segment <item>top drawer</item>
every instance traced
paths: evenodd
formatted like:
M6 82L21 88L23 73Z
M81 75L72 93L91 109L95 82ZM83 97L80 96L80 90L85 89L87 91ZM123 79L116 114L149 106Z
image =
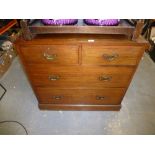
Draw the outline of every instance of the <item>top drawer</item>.
M83 46L82 51L83 49L82 58L82 63L85 64L103 65L136 65L138 62L138 60L141 55L143 51L143 49L142 47L124 46Z
M67 64L78 64L78 46L74 45L35 45L33 46L22 46L21 49L21 53L24 59L27 63L43 63L58 64L62 65Z

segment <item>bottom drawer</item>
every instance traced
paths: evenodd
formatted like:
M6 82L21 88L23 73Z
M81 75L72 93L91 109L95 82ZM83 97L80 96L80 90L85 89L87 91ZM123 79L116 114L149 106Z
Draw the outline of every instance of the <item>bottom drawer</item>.
M36 90L36 94L38 99L40 103L45 104L81 104L81 105L85 104L104 105L116 105L120 104L122 99L124 95L125 89L121 88L114 88L94 89L60 89L44 88L38 87L34 90Z

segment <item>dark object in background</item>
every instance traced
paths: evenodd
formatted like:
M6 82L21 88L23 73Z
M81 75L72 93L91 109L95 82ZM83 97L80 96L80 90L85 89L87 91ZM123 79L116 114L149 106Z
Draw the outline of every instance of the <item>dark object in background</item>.
M155 63L155 20L154 19L150 19L149 21L148 19L147 27L145 28L146 30L143 36L148 40L150 44L150 48L149 51L148 51L151 58Z
M150 51L149 50L149 54L152 60L155 62L155 45L152 45L152 47Z
M136 26L138 19L124 19L132 26Z
M150 25L149 26L150 22L150 19L144 19L144 23L141 34L142 36L145 35L145 34L147 31ZM137 22L141 19L124 19L132 26L136 26Z
M141 34L145 39L149 41L150 45L150 50L149 48L148 54L149 54L151 59L155 62L155 38L154 40L155 36L155 35L152 35L152 33L155 34L155 30L153 30L153 28L155 29L155 20L153 19L146 19L145 18L144 23ZM138 19L127 19L126 21L131 25L133 26L137 23Z
M3 92L1 96L0 97L0 102L7 91L5 87L1 84L0 83L0 88L4 89L3 90Z
M13 20L11 19L0 19L0 28L1 28L6 25L11 21Z

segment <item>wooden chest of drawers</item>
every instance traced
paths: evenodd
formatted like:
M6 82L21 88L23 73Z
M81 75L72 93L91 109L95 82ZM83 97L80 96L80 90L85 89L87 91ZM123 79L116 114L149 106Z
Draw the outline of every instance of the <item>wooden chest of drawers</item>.
M69 35L46 35L43 37L38 37L30 41L26 41L22 39L19 39L16 44L16 48L18 52L23 64L35 94L38 100L40 109L63 110L119 110L121 107L121 102L129 85L140 60L146 47L146 43L142 42L130 41L124 36L116 37L113 35L107 37L103 35Z

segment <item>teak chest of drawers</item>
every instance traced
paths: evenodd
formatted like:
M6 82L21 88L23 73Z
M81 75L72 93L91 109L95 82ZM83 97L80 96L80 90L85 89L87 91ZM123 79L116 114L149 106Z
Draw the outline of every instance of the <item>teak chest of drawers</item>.
M29 41L26 41L21 38L16 42L16 49L17 49L29 79L35 94L38 100L40 109L63 110L119 110L121 107L121 102L124 96L146 47L146 43L139 41L132 41L124 36L118 35L86 35L66 34L62 35L55 34L51 35L41 35Z

